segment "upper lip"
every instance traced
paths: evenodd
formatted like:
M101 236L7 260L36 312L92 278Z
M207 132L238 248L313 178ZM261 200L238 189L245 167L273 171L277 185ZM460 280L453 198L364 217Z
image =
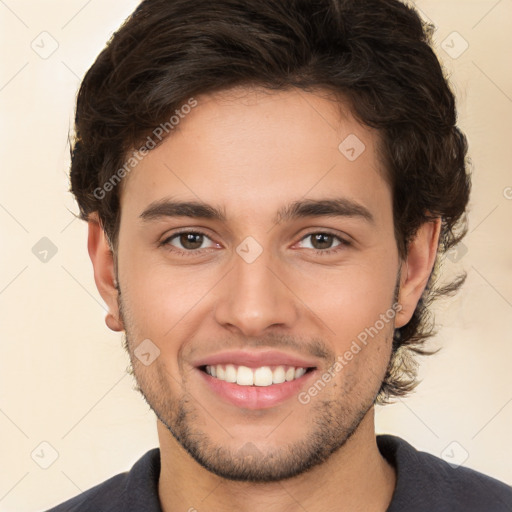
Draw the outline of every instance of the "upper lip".
M227 364L241 365L253 368L264 366L288 366L308 368L317 366L316 362L312 360L308 360L295 355L272 350L253 352L247 351L227 351L208 356L198 360L193 363L194 367L199 367L208 365Z

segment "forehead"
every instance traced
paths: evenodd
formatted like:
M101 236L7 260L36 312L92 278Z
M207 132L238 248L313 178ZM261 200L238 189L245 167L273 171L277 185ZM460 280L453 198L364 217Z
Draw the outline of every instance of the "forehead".
M216 205L225 212L228 220L231 216L251 218L257 212L259 220L274 218L284 205L302 198L323 199L346 197L365 206L378 217L381 209L390 209L391 197L377 149L379 133L359 123L351 114L348 106L324 91L312 93L299 90L275 91L253 88L236 88L230 90L196 97L197 106L181 117L178 126L161 145L147 154L125 180L121 197L121 208L140 214L151 204L172 196L175 200L203 202Z

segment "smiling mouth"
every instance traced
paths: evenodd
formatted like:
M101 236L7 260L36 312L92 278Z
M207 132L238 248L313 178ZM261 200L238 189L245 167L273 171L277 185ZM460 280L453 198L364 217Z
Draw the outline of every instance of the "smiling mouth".
M280 365L276 366L264 366L253 368L241 365L227 364L218 364L214 365L204 365L199 367L199 369L214 378L219 380L244 386L264 387L296 380L316 369L313 367L301 367Z

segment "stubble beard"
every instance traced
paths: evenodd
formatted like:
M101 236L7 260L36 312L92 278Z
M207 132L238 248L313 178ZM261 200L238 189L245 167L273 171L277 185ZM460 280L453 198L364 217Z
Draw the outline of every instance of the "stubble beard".
M126 309L119 289L118 299L120 316L125 327L124 345L131 359L131 373L136 377L137 389L162 423L176 440L198 464L217 476L234 481L261 483L276 482L295 477L321 464L346 444L375 403L384 377L383 370L380 380L365 391L364 399L351 393L350 385L345 383L333 399L322 399L319 395L307 405L297 405L297 407L310 407L306 414L299 415L308 418L309 426L307 433L300 439L272 449L259 448L249 440L237 448L229 448L213 441L207 432L197 426L205 423L199 414L207 414L198 402L187 391L186 375L180 385L183 392L178 397L168 384L175 379L167 374L163 365L151 374L134 356L135 342L131 335L130 315L125 315ZM379 340L390 345L394 330L394 320L391 327L385 334L386 340ZM293 414L285 421L294 421ZM222 419L214 418L218 423ZM396 300L398 287L395 291Z

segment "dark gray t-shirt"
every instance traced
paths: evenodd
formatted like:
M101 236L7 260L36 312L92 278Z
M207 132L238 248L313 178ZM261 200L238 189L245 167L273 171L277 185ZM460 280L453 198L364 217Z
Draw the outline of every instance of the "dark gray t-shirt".
M418 451L405 441L398 437L389 435L378 435L377 441L380 452L395 468L397 473L397 482L392 501L387 512L512 512L512 487L473 470L461 467L455 468L443 460L427 453ZM157 448L147 452L142 458L137 461L130 471L113 477L101 484L52 509L48 512L161 512L158 496L158 481L160 470L160 452Z

